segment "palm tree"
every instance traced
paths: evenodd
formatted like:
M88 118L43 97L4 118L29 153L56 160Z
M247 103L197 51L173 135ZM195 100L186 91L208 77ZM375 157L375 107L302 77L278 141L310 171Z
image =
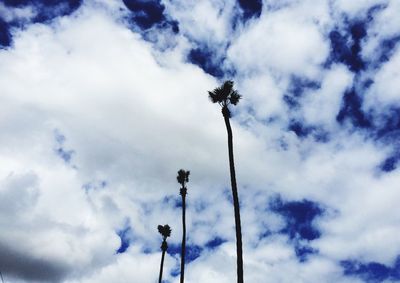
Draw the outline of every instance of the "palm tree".
M159 282L160 283L162 282L162 278L163 268L165 253L167 251L168 247L166 240L168 236L169 238L171 234L171 229L169 225L158 225L158 230L161 235L162 235L163 239L162 245L161 246L162 254L160 267Z
M230 121L231 114L228 106L237 104L241 98L241 96L237 91L233 89L233 81L228 80L224 82L221 86L216 88L212 91L208 92L210 100L214 103L218 103L221 107L227 131L228 139L228 146L229 160L231 184L232 189L234 212L235 219L236 237L237 259L237 283L244 283L243 274L243 263L242 240L241 230L240 211L237 186L236 181L234 161L233 146L233 139L231 126Z
M181 270L180 283L184 283L184 266L185 262L186 242L186 224L185 217L186 203L185 201L187 193L186 183L189 181L189 177L190 171L186 171L182 169L178 170L177 180L180 185L181 183L180 194L182 197L182 219L183 233L182 238L181 259Z

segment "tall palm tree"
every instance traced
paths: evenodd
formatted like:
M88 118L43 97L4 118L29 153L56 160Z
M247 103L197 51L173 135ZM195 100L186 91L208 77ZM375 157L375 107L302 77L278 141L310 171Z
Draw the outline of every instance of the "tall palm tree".
M241 225L240 214L240 210L237 186L236 181L234 161L233 146L233 138L231 126L230 121L231 114L229 109L229 105L237 105L237 104L241 98L241 96L237 91L233 89L233 81L228 80L224 82L221 86L216 88L212 91L208 92L210 100L214 103L218 103L221 107L227 131L228 139L228 146L229 160L231 184L233 199L234 213L235 219L236 237L237 259L237 283L244 283L243 274L243 261L242 242Z
M187 191L186 184L189 180L190 171L186 171L182 169L178 170L177 180L180 185L181 183L180 194L182 197L182 219L183 233L182 238L181 259L181 270L180 283L184 283L184 266L185 262L186 242L186 222L185 217L186 203L186 199Z
M162 235L163 239L162 245L161 246L162 254L160 268L159 279L159 283L163 282L162 281L162 277L164 261L165 253L167 251L168 247L166 240L168 236L169 238L171 234L171 229L169 225L158 225L158 230L161 235Z

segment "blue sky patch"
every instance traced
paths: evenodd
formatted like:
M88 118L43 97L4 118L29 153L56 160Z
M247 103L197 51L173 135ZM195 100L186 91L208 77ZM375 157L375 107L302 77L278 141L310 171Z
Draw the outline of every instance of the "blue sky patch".
M9 31L9 26L1 17L0 20L0 49L6 47L8 47L11 43L11 35Z
M66 140L66 137L61 133L57 130L55 130L54 133L54 137L57 144L55 149L55 153L62 159L63 159L65 163L69 164L70 163L72 158L75 153L75 151L73 150L68 150L64 148L64 144Z
M171 269L170 274L171 276L176 277L180 275L180 265L178 264L176 264L174 268Z
M395 50L398 46L398 44L400 41L400 35L396 35L396 36L382 40L380 44L379 48L377 52L379 53L378 58L378 64L381 64L386 62L389 61Z
M314 227L312 222L318 217L322 215L324 211L319 204L308 200L295 201L291 201L285 202L279 196L271 202L270 207L272 211L279 214L285 218L286 224L285 228L281 232L289 235L290 239L303 239L311 241L316 239L320 237L320 232Z
M368 117L362 110L362 99L356 91L354 87L346 91L343 97L342 104L341 108L336 118L337 121L341 124L348 120L352 123L353 126L361 128L369 128L372 126L370 121Z
M2 0L6 7L13 8L22 8L27 6L31 6L35 7L36 14L30 21L33 23L46 23L59 16L63 16L68 15L72 13L79 8L82 3L82 0ZM10 46L12 42L12 36L10 32L10 27L20 28L30 23L27 19L13 20L7 23L4 19L0 18L0 49L6 47Z
M312 127L311 127L304 125L298 121L291 121L288 126L288 130L291 131L292 131L299 137L307 137L312 131Z
M168 247L167 253L171 255L179 255L181 252L181 246L180 244L176 244L170 243L169 242Z
M352 276L360 278L366 282L371 283L375 283L382 282L386 280L392 281L396 281L400 280L400 256L399 256L393 266L387 266L383 264L376 262L371 262L365 263L354 260L345 260L340 262L341 267L342 265L344 275L348 276Z
M163 198L162 202L167 205L171 207L177 208L181 208L182 206L182 202L181 197L180 197L177 192L177 195L168 195Z
M296 244L295 246L295 250L296 256L300 262L306 262L310 256L318 253L318 250L315 249L307 245Z
M194 209L196 213L200 213L204 211L208 206L207 202L206 202L202 200L195 200L195 202L193 204Z
M388 172L390 172L396 169L397 168L397 164L400 158L400 157L397 153L397 155L388 157L381 163L379 167L381 171Z
M321 86L320 82L314 81L304 78L296 76L291 76L289 85L285 95L284 94L283 99L287 106L292 109L297 109L301 107L300 101L305 91L310 90L315 90L320 88Z
M382 139L382 138L386 140L386 142L391 143L398 141L400 136L400 107L392 107L385 109L378 119L376 119L382 122L380 124L375 127L377 127L377 131L376 135L377 139Z
M129 248L130 244L130 235L132 232L131 228L132 227L128 226L124 228L118 231L117 230L117 235L118 235L121 241L121 245L120 246L116 251L117 255L119 253L123 253Z
M270 209L283 217L286 223L285 227L279 232L283 234L287 234L291 243L293 244L297 259L301 262L305 262L310 255L318 253L318 251L309 246L309 242L319 238L321 234L319 230L313 226L313 221L318 217L323 215L324 211L319 204L305 199L300 201L284 201L279 197L275 197L270 204Z
M186 248L186 254L185 261L186 263L190 263L190 262L195 260L196 259L200 256L203 249L203 248L197 245L187 245Z
M238 0L239 5L241 8L243 12L243 18L245 21L249 19L254 17L257 18L261 15L263 4L262 5L262 0Z
M224 77L224 72L221 67L223 63L223 59L222 59L211 49L204 45L204 46L199 47L191 49L187 57L188 61L198 66L202 69L207 73L215 77L220 78Z
M72 150L65 150L64 148L60 147L56 149L56 151L57 155L63 159L66 163L70 163L71 160L73 155L75 152Z
M186 244L186 253L185 262L188 263L192 262L193 261L200 256L203 249L202 247L194 244ZM168 248L167 253L173 256L174 255L180 255L181 251L181 244L168 244Z
M209 249L214 249L226 242L228 241L217 236L213 239L209 241L205 244L205 247Z
M336 29L330 32L329 37L331 45L331 53L330 58L333 62L337 62L342 63L348 66L351 71L355 72L359 72L365 68L365 64L361 57L361 41L366 35L366 24L363 21L352 23L343 31Z
M102 181L98 181L88 182L82 185L82 188L87 192L91 190L95 190L105 188L108 184L109 183L105 180L100 180Z
M380 170L386 172L390 172L396 169L397 165L400 160L400 146L399 142L400 136L400 108L393 107L386 110L378 119L383 122L379 125L376 126L376 131L375 138L377 142L382 144L385 146L393 146L393 150L391 152L387 157L379 166Z
M82 3L82 0L3 0L6 6L12 7L16 7L33 6L37 8L38 14L33 18L33 22L37 22L42 23L51 20L56 17L68 15L72 13L80 7Z
M147 1L143 0L123 0L123 2L128 9L133 13L130 18L133 23L137 25L140 29L145 30L150 28L156 25L160 28L163 29L171 28L174 33L179 33L179 24L176 20L167 19L164 12L166 7L160 1L152 0Z
M306 138L310 136L312 136L316 142L319 142L324 143L329 141L330 139L330 134L325 130L321 127L307 125L298 121L294 120L291 120L288 126L288 130L293 132L300 138Z

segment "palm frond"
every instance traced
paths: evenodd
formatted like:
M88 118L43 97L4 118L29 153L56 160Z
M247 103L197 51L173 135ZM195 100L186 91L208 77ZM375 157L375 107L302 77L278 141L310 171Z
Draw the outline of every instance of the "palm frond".
M222 102L223 98L223 94L222 96L223 91L222 87L218 87L213 90L214 91L208 91L210 100L214 103L218 103Z
M210 91L207 93L209 94L209 98L213 103L217 103L218 102L218 98L216 94Z
M241 98L242 96L235 90L234 89L231 93L230 97L229 98L230 103L234 105L238 105L237 104Z
M185 181L188 182L189 182L189 179L190 171L186 171L185 176Z
M226 101L228 98L232 90L233 86L233 81L227 80L229 81L225 81L220 89L221 89L220 95L221 95L222 100Z

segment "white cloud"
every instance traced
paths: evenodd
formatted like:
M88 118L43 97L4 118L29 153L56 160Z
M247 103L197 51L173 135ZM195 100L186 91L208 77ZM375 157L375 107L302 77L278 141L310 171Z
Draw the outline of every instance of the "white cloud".
M303 101L303 107L305 122L312 124L319 124L333 126L336 122L336 117L339 112L342 105L342 97L344 92L351 87L353 74L343 65L333 65L323 76L321 88L317 90L307 94Z
M313 78L318 74L319 67L328 55L329 47L317 25L313 21L313 17L318 18L319 14L314 15L310 18L303 18L296 10L286 9L270 13L267 12L263 13L260 19L252 22L247 26L243 30L228 51L228 58L233 62L240 72L246 74L254 72L269 71L278 72L278 76L301 72L302 76Z
M372 0L356 1L336 0L333 5L334 8L348 15L353 18L354 17L359 17L360 15L364 15L367 11L369 9L374 6L379 5L383 5L387 4L388 0Z
M382 112L383 108L384 108L390 105L397 106L397 108L400 104L400 88L396 80L399 75L400 59L400 49L397 47L390 61L384 63L382 67L375 73L373 79L374 83L368 91L367 90L366 97L365 108L368 109L374 108L375 111ZM381 106L382 108L378 107Z
M235 1L229 0L217 1L213 0L201 1L184 1L165 1L167 12L180 23L180 30L190 38L200 42L209 44L213 46L217 45L216 50L220 44L225 45L232 33L231 21L235 11Z

